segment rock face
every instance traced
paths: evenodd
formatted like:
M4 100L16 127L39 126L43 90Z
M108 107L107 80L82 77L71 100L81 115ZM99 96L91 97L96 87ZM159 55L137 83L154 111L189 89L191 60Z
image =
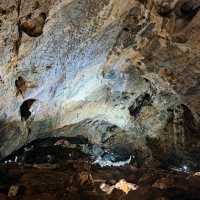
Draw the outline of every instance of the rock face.
M49 0L36 1L24 0L0 0L0 85L0 121L0 148L1 156L5 156L27 143L37 138L53 136L67 136L82 135L88 138L90 142L105 146L125 146L147 160L161 160L166 159L172 155L189 155L199 150L200 144L200 47L200 23L200 2L196 0L148 0L57 0L53 1Z

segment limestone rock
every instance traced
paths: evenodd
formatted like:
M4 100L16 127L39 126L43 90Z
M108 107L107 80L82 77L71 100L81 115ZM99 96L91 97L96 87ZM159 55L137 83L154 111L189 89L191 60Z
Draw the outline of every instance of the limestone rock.
M177 8L180 12L180 1L102 0L51 0L36 1L24 0L16 2L15 0L1 0L0 5L0 94L0 152L3 157L34 139L53 136L69 136L82 135L88 138L90 142L105 146L112 146L119 145L124 146L146 160L153 158L162 160L176 154L183 157L187 153L187 158L191 156L193 152L198 152L200 147L199 139L200 127L200 89L199 85L200 75L199 19L200 19L199 5L198 1L189 1L188 7L194 11L192 17L187 17L186 8L182 9L182 15L177 15ZM18 83L20 77L24 77L21 86ZM35 22L39 19L40 23Z
M127 194L132 190L133 190L133 191L138 189L138 186L135 184L127 182L125 179L123 179L119 180L115 185L110 186L104 183L103 182L100 186L100 188L104 193L105 191L108 195L112 193L114 189L117 189L122 191Z
M8 195L8 197L15 197L17 194L19 190L19 186L15 185L12 185L9 190Z

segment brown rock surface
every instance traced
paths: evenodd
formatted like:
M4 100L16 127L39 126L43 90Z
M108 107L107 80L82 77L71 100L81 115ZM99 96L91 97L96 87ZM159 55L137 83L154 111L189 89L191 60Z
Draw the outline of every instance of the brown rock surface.
M116 199L128 200L139 199L143 200L160 199L171 199L176 200L181 199L194 200L200 199L199 187L200 177L189 176L190 174L179 173L171 171L161 170L157 169L156 171L152 169L139 168L132 170L131 166L119 168L105 169L101 169L95 166L89 167L91 171L88 171L88 176L90 173L94 181L85 182L84 184L80 184L79 179L73 177L77 177L77 173L85 173L85 164L88 160L75 160L73 163L65 160L62 165L56 171L53 169L37 169L30 167L21 167L14 165L0 166L1 171L3 170L10 174L14 175L18 177L16 182L21 188L16 196L11 199L30 200L44 200L48 199L55 200L61 200L69 199L67 200L91 199L95 200L102 199L107 200ZM137 189L133 191L129 191L127 194L118 190L114 190L109 195L99 189L100 185L104 182L110 184L113 177L116 182L122 179L129 180L130 183L139 185ZM158 188L155 184L152 186L147 178L143 183L137 182L142 176L151 174L153 176L157 183L160 182ZM3 199L7 199L6 195L0 191L0 197ZM135 175L137 178L133 180L130 179L130 174ZM165 184L166 187L160 187L161 182ZM168 180L174 180L173 183Z

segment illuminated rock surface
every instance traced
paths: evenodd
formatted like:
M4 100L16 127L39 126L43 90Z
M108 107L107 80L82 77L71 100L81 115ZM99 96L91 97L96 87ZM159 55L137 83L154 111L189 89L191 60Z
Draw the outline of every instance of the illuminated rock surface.
M182 1L172 0L164 1L110 0L44 0L40 1L18 0L1 0L0 5L0 86L0 152L3 157L31 141L38 138L57 136L68 136L83 135L91 143L110 148L116 146L125 147L131 152L135 152L141 161L150 164L153 158L158 161L167 162L174 158L178 158L193 165L199 160L198 154L200 146L199 138L200 130L200 33L200 21L199 1Z

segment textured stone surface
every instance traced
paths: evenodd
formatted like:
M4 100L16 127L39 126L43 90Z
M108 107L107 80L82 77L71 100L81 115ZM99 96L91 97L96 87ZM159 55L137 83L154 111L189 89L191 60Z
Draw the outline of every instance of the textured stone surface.
M27 1L1 0L0 5L0 74L1 78L0 97L0 151L2 156L7 155L24 144L39 137L58 136L85 135L91 142L106 146L115 145L124 145L131 151L141 152L151 160L151 156L162 161L164 155L199 152L200 116L200 71L199 22L200 18L199 1L189 1L189 12L183 5L184 1L171 0L166 1L108 0L57 0ZM41 18L45 14L46 19Z
M192 173L182 173L169 170L138 168L132 166L128 166L119 168L109 168L103 169L90 164L87 157L80 159L80 156L78 160L68 160L64 159L60 160L62 164L56 164L56 170L54 165L44 165L44 164L20 166L15 164L0 165L1 174L0 172L0 194L1 200L6 200L10 199L17 200L47 200L45 199L54 200L78 200L82 199L93 200L135 200L139 199L146 200L156 199L163 200L175 199L192 200L199 200L200 192L200 177L195 175ZM8 191L13 182L19 186L19 190L17 196L8 199ZM132 186L134 191L129 191L127 194L119 190L114 190L109 194L107 194L109 187L112 191L112 185L119 189L126 191ZM4 177L8 177L6 181Z

